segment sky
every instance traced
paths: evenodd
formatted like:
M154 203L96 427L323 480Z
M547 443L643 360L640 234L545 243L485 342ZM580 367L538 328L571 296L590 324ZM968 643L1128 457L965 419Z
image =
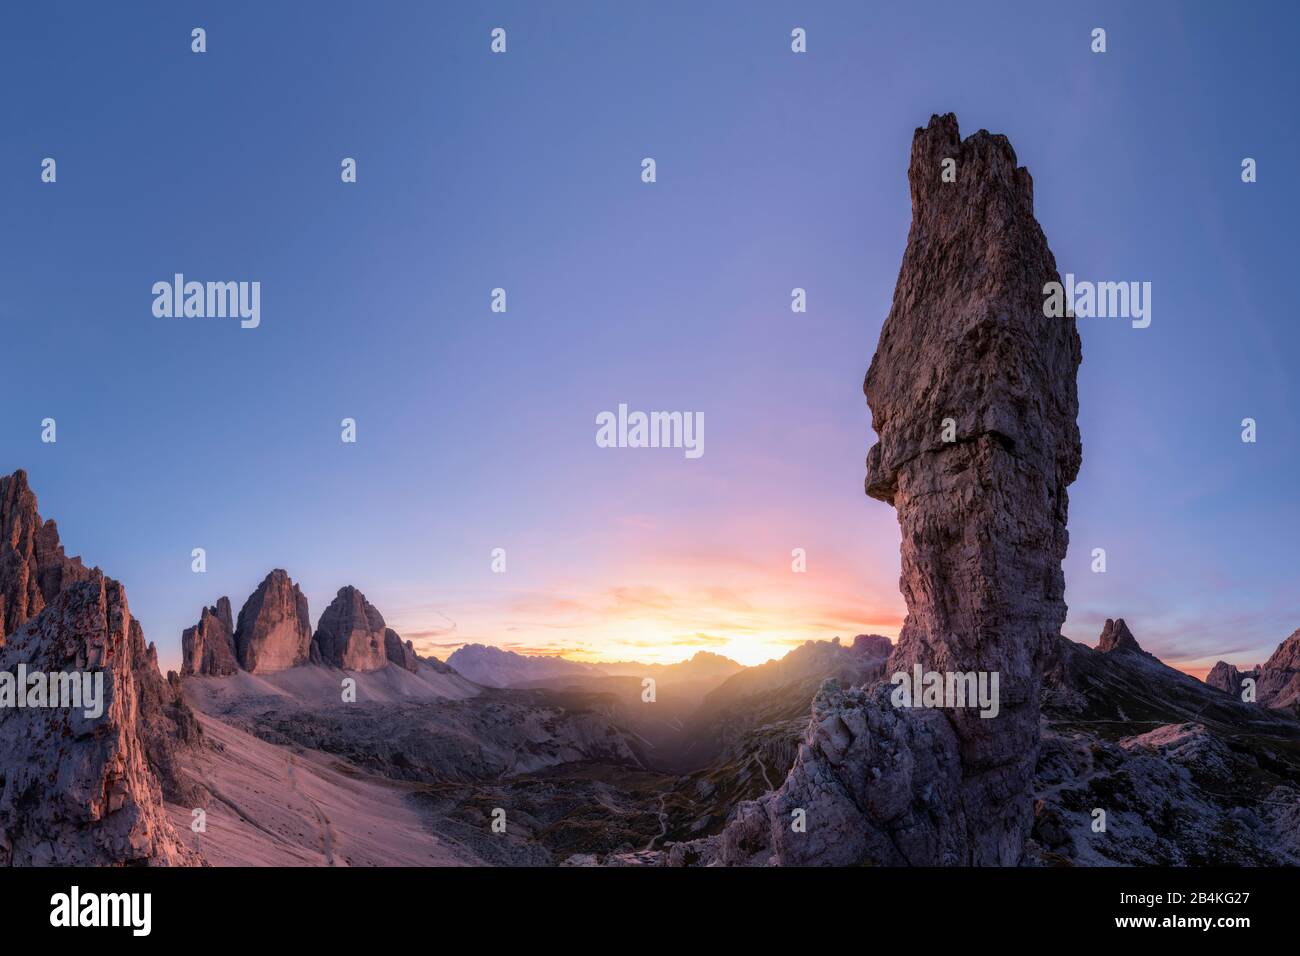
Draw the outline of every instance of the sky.
M861 385L890 302L911 216L906 178L911 134L934 113L956 112L964 136L982 128L1007 135L1034 178L1036 213L1062 270L1086 279L1152 282L1150 328L1114 319L1080 319L1083 468L1071 491L1066 636L1093 644L1106 617L1124 617L1145 648L1195 673L1219 659L1255 664L1300 625L1296 311L1297 8L1291 4L460 3L185 3L8 5L0 14L0 317L5 398L0 414L0 471L23 468L68 549L121 581L165 668L179 665L180 632L222 594L238 608L271 568L284 567L307 593L314 621L342 585L357 585L403 636L441 657L467 641L593 660L677 661L705 649L757 664L805 640L899 631L897 516L862 492L865 453L874 439ZM597 447L595 417L618 407L703 413L705 452ZM152 286L179 273L200 281L260 281L260 322L154 316ZM792 288L807 289L807 313L791 313ZM792 28L807 30L807 54L790 51ZM1257 160L1258 182L1241 182L1242 158ZM206 29L207 53L191 52L192 28ZM342 158L357 160L357 182L341 182ZM1107 30L1107 52L1090 52L1094 27ZM1257 442L1241 441L1242 418L1257 420ZM507 312L490 311L492 289L506 289ZM506 29L506 53L489 50L494 27ZM41 182L43 158L56 159L56 182ZM356 420L356 443L341 441L342 419ZM1095 547L1107 550L1107 572L1091 571ZM43 419L55 418L57 442L41 441ZM206 573L192 571L192 549L206 550ZM642 182L643 158L655 159L657 181ZM792 572L793 548L805 550L807 572Z

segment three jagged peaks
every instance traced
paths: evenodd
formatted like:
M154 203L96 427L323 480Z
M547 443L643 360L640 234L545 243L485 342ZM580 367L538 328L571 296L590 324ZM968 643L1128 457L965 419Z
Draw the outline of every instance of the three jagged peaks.
M410 641L404 643L360 590L350 585L340 588L312 633L307 598L284 569L272 570L239 610L237 625L231 625L231 603L227 596L202 611L199 622L182 635L183 675L230 676L241 670L254 674L268 674L313 663L361 672L378 670L392 664L415 673L421 662Z

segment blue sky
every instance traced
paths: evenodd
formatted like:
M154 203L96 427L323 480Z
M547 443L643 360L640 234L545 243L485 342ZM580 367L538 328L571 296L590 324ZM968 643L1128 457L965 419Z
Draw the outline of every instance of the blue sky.
M50 4L0 12L4 134L0 147L0 296L6 400L0 416L0 470L23 467L68 548L120 579L166 666L178 662L180 631L222 593L239 605L271 567L287 567L318 615L340 585L358 585L402 633L441 655L465 640L581 655L673 659L707 648L756 662L803 638L898 629L898 530L893 510L862 495L863 457L873 438L860 386L891 298L910 217L905 171L912 132L935 112L956 112L963 130L1004 132L1035 179L1036 210L1063 273L1153 283L1151 328L1081 319L1083 469L1071 492L1067 636L1093 642L1105 616L1124 616L1146 647L1185 666L1261 660L1300 623L1295 551L1300 525L1294 289L1297 130L1296 7L1286 4L927 5L546 3L542 4ZM228 320L154 318L150 286L178 271L193 279L261 281L262 326L249 331ZM704 412L707 454L596 448L594 415L619 406ZM792 287L808 289L808 314L789 312ZM489 30L507 29L508 53L489 53ZM791 548L807 549L808 574L790 574ZM808 30L808 54L790 53L792 27ZM342 157L358 159L358 183L340 183ZM507 288L508 313L489 312L489 291ZM1090 573L1091 548L1107 548L1108 573ZM208 53L190 53L192 27L207 29ZM341 418L357 419L358 443L339 441ZM208 573L190 572L191 548L207 549ZM1091 54L1089 32L1105 27L1109 51ZM58 443L40 442L42 418L58 420ZM1258 160L1259 182L1240 182L1244 156ZM658 183L639 181L644 156L657 159ZM1244 416L1258 420L1258 443L1240 442ZM45 156L57 159L58 182L39 181ZM494 547L508 552L507 574L490 571Z

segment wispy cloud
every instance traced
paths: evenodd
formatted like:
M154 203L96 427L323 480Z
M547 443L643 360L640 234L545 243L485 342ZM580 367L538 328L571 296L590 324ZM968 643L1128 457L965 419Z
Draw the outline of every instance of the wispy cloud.
M406 608L393 615L394 627L427 651L447 652L468 643L486 643L530 653L559 654L586 660L621 660L633 657L650 662L676 662L703 648L749 663L760 663L810 639L848 638L867 630L896 635L902 619L901 597L875 603L855 593L845 581L829 575L815 577L738 560L710 567L699 561L646 571L644 576L665 582L654 585L618 583L588 588L570 585L549 589L503 590L491 595L445 594L436 606ZM450 628L430 627L420 623L434 608L461 623L452 641Z

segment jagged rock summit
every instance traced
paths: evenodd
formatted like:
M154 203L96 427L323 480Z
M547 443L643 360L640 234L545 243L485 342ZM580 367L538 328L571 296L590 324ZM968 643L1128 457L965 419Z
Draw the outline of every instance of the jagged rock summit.
M1294 707L1300 703L1300 628L1278 645L1273 655L1261 666L1258 682L1258 700L1269 707Z
M282 569L272 570L244 605L237 628L231 625L231 604L227 597L220 598L215 605L202 610L199 622L182 634L182 675L225 677L244 671L263 675L313 663L361 672L378 671L391 664L417 674L422 663L440 671L446 667L435 659L420 658L410 641L403 642L397 633L387 626L381 614L355 586L343 586L321 617L314 635L310 635L307 599Z
M410 640L403 642L398 634L390 628L385 628L384 635L385 652L388 661L413 673L418 672L421 659L415 650ZM435 659L429 662L443 673L450 670Z
M1077 475L1082 457L1076 377L1082 351L1074 319L1044 316L1043 286L1060 279L1054 258L1033 213L1033 181L1005 137L981 130L963 141L954 115L936 116L914 137L909 172L914 216L894 298L863 386L879 441L868 453L866 493L896 507L901 530L902 592L909 610L887 670L1000 674L1000 712L990 720L974 707L943 712L959 743L961 783L948 823L935 826L936 850L963 832L962 862L1015 864L1032 821L1029 790L1038 749L1040 676L1066 616L1062 564L1067 548L1068 487ZM940 172L946 159L955 159L956 182L944 182Z
M358 589L349 585L339 589L335 598L322 614L313 641L324 663L350 670L367 671L382 668L389 663L386 641L386 625L383 617Z
M1235 666L1220 660L1211 668L1205 679L1205 684L1235 696L1242 692L1242 682L1245 677L1258 678L1258 668L1245 671L1241 671Z
M89 578L89 571L77 557L67 558L60 543L57 527L53 520L42 521L37 511L36 498L29 486L27 473L19 468L12 476L0 478L0 642L55 599L65 585Z
M727 863L1016 864L1033 824L1031 784L1039 747L1039 695L1042 672L1065 619L1063 560L1067 546L1067 490L1081 463L1076 376L1082 350L1073 317L1045 317L1043 286L1060 279L1053 256L1033 213L1033 185L1006 138L982 130L963 140L951 113L915 131L908 174L913 217L894 297L863 387L879 439L867 455L866 493L896 508L901 532L901 589L909 612L885 671L999 674L1000 713L988 720L975 708L894 707L888 682L845 691L829 681L813 702L813 716L794 765L780 789L740 808L708 856ZM792 833L791 813L801 808L818 832ZM946 160L955 161L956 182L943 181Z
M1122 653L1141 654L1149 657L1153 656L1142 649L1123 619L1106 619L1097 647L1098 651L1104 654L1115 653Z
M227 676L235 673L238 669L231 604L228 597L222 596L214 606L203 609L198 623L182 633L182 676L198 675Z
M1249 678L1256 680L1256 703L1271 708L1300 708L1300 628L1285 638L1265 663L1249 670L1242 671L1223 661L1218 661L1206 676L1205 683L1236 696L1242 693L1244 679Z
M1284 712L1242 701L1239 692L1225 694L1145 653L1126 651L1113 639L1119 620L1112 625L1108 651L1060 638L1053 661L1044 678L1043 712L1045 727L1036 774L1034 834L1021 861L1025 865L1296 865L1300 860L1300 756L1295 747L1300 725ZM1107 829L1095 830L1093 812L1100 807L1107 811Z
M282 568L271 571L245 603L239 614L234 640L239 666L251 673L269 673L308 663L312 637L307 599Z
M176 752L199 741L198 720L180 697L178 682L162 679L153 645L146 645L139 623L131 616L122 585L64 555L54 523L41 521L24 472L0 479L0 582L7 610L0 673L15 674L21 666L46 676L67 675L103 688L97 706L34 706L0 708L0 865L178 865L198 862L169 822L163 795L183 798L191 787L176 771Z

